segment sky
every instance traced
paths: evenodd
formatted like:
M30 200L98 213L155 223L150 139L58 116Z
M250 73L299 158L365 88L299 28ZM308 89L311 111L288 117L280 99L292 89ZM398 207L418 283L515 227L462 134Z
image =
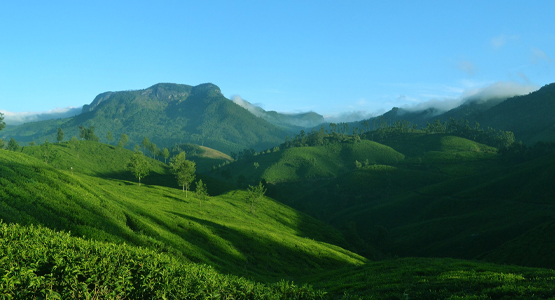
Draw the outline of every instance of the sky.
M0 7L0 111L4 113L6 123L30 120L38 115L71 116L101 92L143 89L162 82L196 85L208 82L218 85L226 98L238 97L268 110L290 113L315 111L331 119L361 118L382 113L394 107L412 108L456 102L469 95L494 87L512 90L517 94L527 93L555 81L555 17L555 1L286 1L52 1L3 1Z

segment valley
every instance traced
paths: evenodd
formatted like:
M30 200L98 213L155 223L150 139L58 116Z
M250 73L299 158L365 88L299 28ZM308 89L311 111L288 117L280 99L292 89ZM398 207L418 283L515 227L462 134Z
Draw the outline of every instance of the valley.
M7 127L0 131L3 139L16 138L0 152L0 252L5 259L0 260L3 281L0 296L5 298L148 299L152 298L197 299L545 299L555 298L554 242L555 199L555 149L549 129L554 123L547 118L532 120L526 128L515 126L526 116L520 104L534 98L541 111L553 103L552 84L526 96L519 96L474 110L458 119L455 111L434 117L406 114L387 119L388 114L366 121L299 127L301 120L321 120L317 115L299 115L292 125L291 116L258 117L224 97L213 83L198 86L158 84L144 90L102 93L76 117ZM195 179L187 195L172 172L172 158L182 152L196 165ZM132 156L141 153L149 168L140 185L128 166ZM254 198L250 191L260 183L266 194ZM207 186L207 198L197 191L199 179ZM117 144L120 133L129 137L128 141ZM56 142L59 130L66 133Z

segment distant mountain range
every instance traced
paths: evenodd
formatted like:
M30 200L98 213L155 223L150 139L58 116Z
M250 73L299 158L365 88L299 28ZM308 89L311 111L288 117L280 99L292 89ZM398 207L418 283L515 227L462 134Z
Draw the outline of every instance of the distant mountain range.
M66 140L74 136L79 136L79 126L89 127L94 125L96 135L104 142L115 144L122 133L128 134L130 140L128 148L140 143L145 136L160 147L170 147L176 144L193 143L213 148L225 153L250 148L257 150L271 148L281 143L289 136L297 134L302 130L317 129L329 126L321 115L313 112L289 114L267 111L244 100L227 99L216 85L209 83L193 86L181 84L161 83L141 90L100 93L89 105L83 105L82 113L74 117L28 123L17 126L8 126L0 132L0 138L5 139L14 138L22 144L30 142L42 143L46 140L55 141L58 126L64 131ZM457 107L447 111L431 108L417 111L395 107L383 115L371 119L348 123L351 129L373 129L384 121L391 124L398 120L406 120L419 126L425 126L427 122L433 122L436 118L445 123L451 118L457 119L466 118L472 126L477 121L482 128L490 127L514 132L516 139L528 144L532 144L538 141L555 141L555 82L529 94L508 98L504 97L490 98L470 98ZM116 140L110 141L106 138L109 131Z
M161 83L142 90L100 93L89 105L83 105L82 113L72 118L35 122L7 128L1 132L3 139L13 137L21 143L33 141L41 143L46 139L55 140L58 126L64 131L66 139L77 136L79 126L89 127L94 125L96 134L103 142L109 142L106 137L108 132L112 133L116 143L122 133L128 134L130 140L129 147L140 143L145 136L152 142L160 146L171 146L175 144L194 143L211 147L226 153L246 148L264 149L280 143L288 136L308 126L314 126L324 121L323 117L316 113L292 114L283 114L272 111L267 112L259 108L259 114L255 115L243 107L224 97L219 88L215 85L210 83L193 86L179 84Z
M544 86L536 91L525 95L506 98L470 98L457 107L447 111L443 111L433 108L429 108L416 111L396 107L380 116L366 120L371 129L379 126L380 122L391 124L399 120L405 120L423 127L437 119L445 123L451 118L456 120L465 119L472 125L477 121L482 128L491 127L497 129L512 131L516 139L527 144L533 144L539 141L555 141L555 82ZM362 121L349 123L351 128L357 127L361 129L365 128L364 120Z

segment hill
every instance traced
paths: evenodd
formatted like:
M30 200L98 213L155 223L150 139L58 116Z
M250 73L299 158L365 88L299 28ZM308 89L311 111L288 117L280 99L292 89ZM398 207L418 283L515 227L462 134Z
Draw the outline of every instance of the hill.
M129 136L129 147L140 143L145 136L160 147L171 147L176 144L194 143L213 148L226 153L247 148L263 149L276 145L286 137L290 132L255 116L247 110L224 97L217 86L209 83L196 86L162 83L143 90L101 93L90 104L83 107L83 113L72 118L54 121L53 120L31 123L6 129L0 133L3 138L13 137L21 143L33 141L42 143L46 138L54 142L57 130L60 126L65 133L66 139L72 136L79 136L79 126L95 127L95 133L102 141L110 142L105 138L109 130L117 140L122 132Z
M135 179L130 181L116 171L132 153L124 149L114 149L104 144L87 151L82 149L79 159L73 160L75 164L73 174L66 168L58 169L26 154L2 150L0 158L0 195L1 201L0 218L6 222L24 225L36 224L57 230L71 231L71 235L101 241L131 244L170 254L183 261L208 264L220 273L237 275L272 282L281 279L294 279L311 273L365 263L365 259L339 247L347 244L336 230L269 198L259 199L255 205L255 212L251 213L245 190L224 190L213 181L207 181L208 190L222 190L206 201L201 201L191 192L187 198L178 187L173 176L164 174L166 167L160 161L150 160L153 170L143 181L144 185L138 186ZM87 165L102 161L109 154L117 158L90 171L80 172ZM71 161L71 154L63 151L64 145L53 145L60 150L60 166L64 165L63 161ZM83 142L82 148L88 148L90 142Z
M269 183L268 192L274 198L340 229L352 248L367 258L380 259L392 256L451 257L470 259L485 259L492 262L511 262L530 266L555 267L555 262L538 256L529 257L524 250L526 245L534 245L534 252L555 251L547 233L552 226L549 222L554 216L549 208L555 196L555 191L549 183L555 156L548 154L522 162L513 162L498 154L495 148L463 138L446 134L432 134L415 131L381 138L380 143L364 140L358 142L306 147L295 147L250 157L226 166L228 172L238 184L251 184L263 179ZM355 160L362 163L355 167Z
M478 119L482 123L488 126L513 131L517 140L520 140L527 144L533 144L539 141L555 141L555 117L553 113L555 110L555 82L544 86L538 90L525 96L519 96L511 98L485 111L482 117Z
M266 151L232 163L224 166L218 171L222 174L230 174L234 179L244 178L244 182L255 183L263 179L271 183L294 181L313 180L323 178L332 178L355 168L355 161L366 162L373 164L388 163L393 164L404 159L403 155L388 147L371 141L363 140L356 143L339 143L321 146L295 147L272 152Z
M442 122L448 122L451 118L457 120L463 119L468 120L471 125L477 122L484 128L490 127L494 129L513 132L517 141L530 145L540 141L549 142L555 141L555 118L551 112L555 111L555 82L545 86L534 92L525 95L510 97L469 98L458 106L448 111L443 111L433 107L420 110L411 110L395 107L382 115L371 119L348 123L349 128L357 128L366 129L366 131L378 129L385 124L390 126L397 121L407 121L422 128L437 119Z

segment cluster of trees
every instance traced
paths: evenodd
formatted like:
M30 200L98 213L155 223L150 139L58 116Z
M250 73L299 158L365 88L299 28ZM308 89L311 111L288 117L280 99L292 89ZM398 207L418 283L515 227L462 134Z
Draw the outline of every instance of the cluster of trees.
M457 120L450 118L449 122L445 122L441 123L437 118L433 123L426 123L425 132L429 134L440 133L446 133L465 138L501 149L506 148L515 142L515 138L513 133L509 131L497 130L489 127L485 130L480 128L479 122L475 122L471 127L468 120L464 119Z
M515 162L522 162L540 157L548 154L555 153L555 143L551 142L541 142L541 141L532 146L528 146L520 142L516 142L507 147L499 149L499 153L505 160Z
M149 141L149 139L145 136L142 142L142 146L144 151L149 153L152 158L156 159L156 156L159 156L164 157L164 162L166 163L167 162L167 158L169 158L170 154L169 150L167 148L159 149L155 143Z

